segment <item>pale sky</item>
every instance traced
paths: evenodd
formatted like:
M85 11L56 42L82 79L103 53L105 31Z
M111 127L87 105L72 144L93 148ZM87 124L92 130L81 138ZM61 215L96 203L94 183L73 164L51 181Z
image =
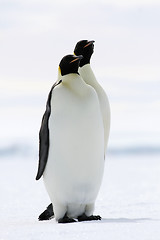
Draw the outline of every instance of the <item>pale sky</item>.
M152 126L159 126L160 116L159 112L160 102L160 1L154 0L133 0L129 1L121 0L87 0L80 1L70 0L66 1L52 0L0 0L0 7L0 102L5 104L7 99L11 99L12 105L12 109L19 104L22 109L24 102L20 100L25 96L26 101L29 105L26 114L28 117L31 112L40 120L44 109L45 99L51 86L57 79L57 71L59 62L64 55L72 53L75 46L76 42L82 39L95 40L95 50L91 63L97 79L109 95L112 109L112 128L115 133L119 129L126 129L129 133L132 124L136 123L135 129L153 132ZM39 113L39 117L36 116L37 105L31 110L33 103L29 101L30 97L35 97L35 101L43 97L44 102L41 102ZM126 114L126 123L124 120L124 114ZM144 125L147 121L150 126ZM5 117L0 120L6 121ZM11 114L8 109L8 116ZM3 110L6 111L4 104ZM156 131L160 132L160 128ZM37 121L35 125L37 128Z
M134 78L135 70L143 78L149 79L152 75L159 78L160 74L159 68L160 60L160 1L153 0L147 1L142 0L124 1L113 0L87 1L73 1L29 0L20 0L4 1L0 0L0 65L1 67L0 78L10 79L11 78L16 79L20 78L27 79L54 78L60 60L64 55L72 52L76 42L81 39L93 39L96 41L95 46L95 52L93 60L94 67L97 66L96 71L102 75L107 74L116 77L121 76ZM112 70L116 68L117 72ZM108 71L105 70L109 67Z

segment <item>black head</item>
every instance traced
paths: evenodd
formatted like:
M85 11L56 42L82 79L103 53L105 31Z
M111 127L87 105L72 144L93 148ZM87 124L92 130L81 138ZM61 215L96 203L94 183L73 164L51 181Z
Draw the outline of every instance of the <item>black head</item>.
M63 76L70 73L77 73L78 75L78 70L80 62L80 60L84 57L80 55L80 56L71 55L67 55L65 56L64 56L60 62L59 66L61 71L61 75Z
M94 49L94 43L95 41L82 40L78 42L75 47L74 51L75 55L82 55L83 57L83 58L80 63L80 67L84 66L86 64L90 63L90 59L93 53Z

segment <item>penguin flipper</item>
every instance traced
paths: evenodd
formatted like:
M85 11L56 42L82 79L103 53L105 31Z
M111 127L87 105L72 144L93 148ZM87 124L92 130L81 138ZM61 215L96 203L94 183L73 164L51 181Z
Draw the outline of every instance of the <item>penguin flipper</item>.
M48 121L50 113L48 108L48 111L47 108L43 116L40 130L39 135L39 161L38 172L36 178L36 180L39 180L41 177L43 173L47 162L49 146L49 136Z
M39 163L38 170L36 178L36 180L39 180L41 177L44 171L47 161L48 157L49 145L49 134L48 121L50 116L51 110L51 102L50 104L52 94L52 90L63 81L61 80L57 82L52 86L52 87L49 93L47 101L46 108L45 112L43 116L40 130L39 135Z

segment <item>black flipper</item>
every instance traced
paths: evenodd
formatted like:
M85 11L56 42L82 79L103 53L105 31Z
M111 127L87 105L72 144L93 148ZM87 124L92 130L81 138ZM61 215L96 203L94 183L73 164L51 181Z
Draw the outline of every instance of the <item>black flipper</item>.
M101 217L99 215L95 216L94 215L88 216L87 216L84 214L78 217L78 221L81 221L79 222L84 221L88 221L97 220L101 220Z
M38 218L39 221L48 220L52 219L54 216L53 207L52 202L42 214L40 214L40 216Z
M36 180L39 180L41 177L44 171L47 161L48 157L49 143L49 136L48 121L50 116L51 110L51 105L50 103L53 89L63 81L61 80L57 82L52 86L52 87L49 93L45 112L43 116L40 130L39 135L39 163L38 170L36 178Z

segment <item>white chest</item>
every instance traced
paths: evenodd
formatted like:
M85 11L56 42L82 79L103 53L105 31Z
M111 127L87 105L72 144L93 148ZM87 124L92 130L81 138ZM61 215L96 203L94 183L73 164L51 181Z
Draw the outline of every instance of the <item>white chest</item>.
M56 194L56 196L62 199L66 198L68 201L73 200L73 194L74 192L75 201L84 201L95 198L99 189L103 173L104 161L104 134L103 123L100 111L99 103L96 94L89 88L85 95L79 95L67 88L62 87L52 94L51 109L51 114L49 120L49 137L50 143L48 160L44 174L44 179L51 195ZM59 192L59 196L57 196L57 190Z

